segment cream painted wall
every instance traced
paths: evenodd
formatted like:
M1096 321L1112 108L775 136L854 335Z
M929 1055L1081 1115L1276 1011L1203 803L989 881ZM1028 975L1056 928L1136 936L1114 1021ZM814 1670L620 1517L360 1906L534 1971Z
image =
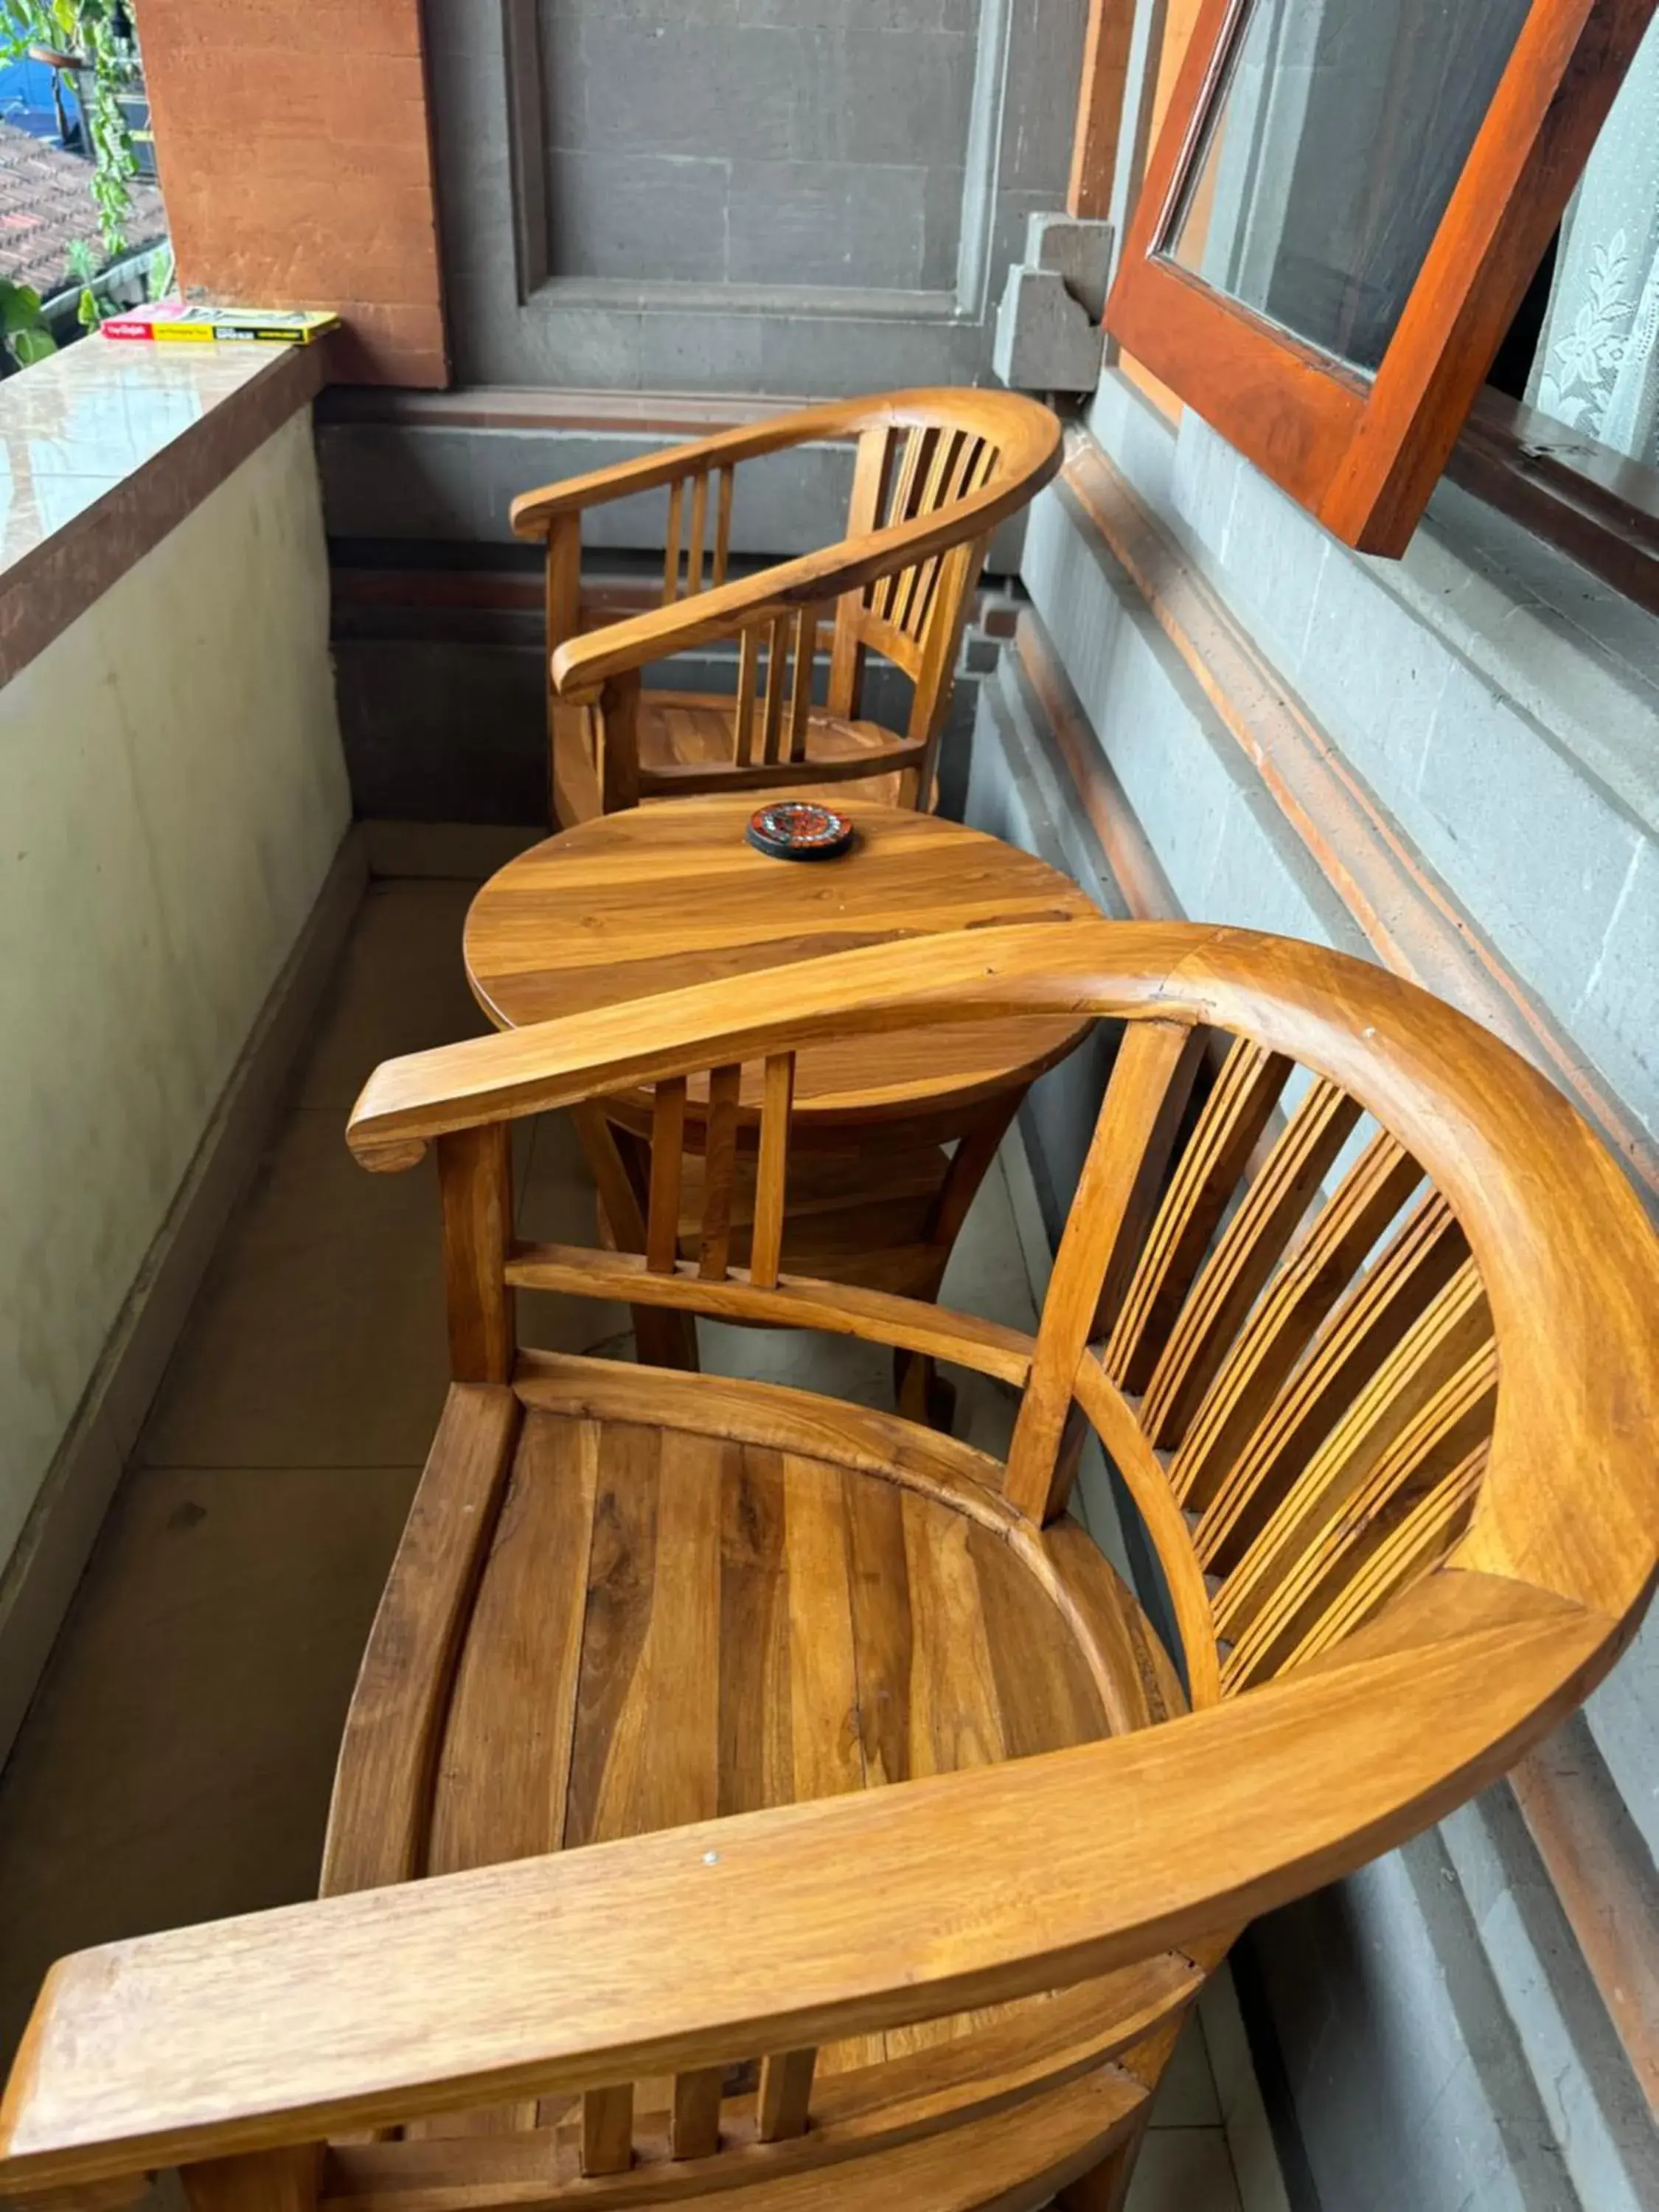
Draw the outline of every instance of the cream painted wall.
M8 1556L266 996L303 927L350 817L328 651L328 576L308 410L288 423L0 693L0 1563Z

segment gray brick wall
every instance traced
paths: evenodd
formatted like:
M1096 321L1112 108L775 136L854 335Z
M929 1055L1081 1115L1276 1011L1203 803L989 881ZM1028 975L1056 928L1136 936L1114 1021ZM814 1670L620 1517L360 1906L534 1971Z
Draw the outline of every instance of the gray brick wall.
M851 0L830 9L820 0L683 0L672 9L623 0L552 0L542 11L553 270L556 275L733 284L854 284L878 289L947 290L955 284L962 191L978 43L978 0Z

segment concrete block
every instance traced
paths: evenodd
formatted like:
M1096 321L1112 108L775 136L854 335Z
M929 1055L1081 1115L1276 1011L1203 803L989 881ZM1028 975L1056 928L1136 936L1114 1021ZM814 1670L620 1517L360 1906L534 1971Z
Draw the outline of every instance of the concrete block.
M1057 272L1022 264L1011 268L999 310L994 343L993 367L999 378L1012 389L1030 392L1085 392L1092 390L1098 378L1104 340Z
M1425 750L1415 806L1401 793L1396 803L1404 823L1499 947L1553 1007L1564 1012L1578 1000L1595 970L1636 853L1638 833L1598 788L1503 698L1459 662L1449 666Z
M1073 217L1054 210L1031 216L1027 234L1026 260L1039 269L1057 272L1094 322L1099 322L1103 313L1109 275L1113 232L1110 222Z
M1100 377L1104 338L1097 326L1103 307L1113 234L1108 223L1077 220L1048 209L1028 215L1023 261L1011 267L998 314L994 348L994 372L1011 388L1029 391L1086 392L1094 390Z

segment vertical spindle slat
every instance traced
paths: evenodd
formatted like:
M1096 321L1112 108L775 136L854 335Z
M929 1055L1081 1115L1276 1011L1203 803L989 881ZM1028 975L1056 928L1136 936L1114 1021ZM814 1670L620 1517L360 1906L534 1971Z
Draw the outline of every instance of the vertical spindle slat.
M776 2142L796 2137L806 2132L812 2079L817 2055L815 2046L768 2057L763 2061L759 2096L758 2135L762 2142Z
M740 640L739 663L734 723L733 761L744 766L752 763L756 696L758 669L759 635L757 628L752 626L743 630Z
M1121 1269L1123 1252L1137 1249L1154 1203L1202 1050L1203 1032L1169 1020L1146 1019L1132 1022L1122 1040L1070 1212L1042 1315L1031 1371L1008 1456L1005 1490L1012 1504L1030 1519L1044 1520L1064 1502L1053 1495L1079 1361L1092 1332L1103 1285Z
M1392 1596L1434 1565L1466 1525L1480 1494L1490 1455L1490 1443L1482 1443L1456 1468L1415 1501L1366 1559L1351 1571L1284 1660L1280 1671L1304 1665L1367 1624Z
M708 500L708 478L706 471L699 471L694 478L686 561L686 586L688 596L696 596L702 592Z
M931 556L920 565L920 577L902 623L908 634L920 643L938 596L938 586L948 556L942 553ZM945 491L945 504L954 505L980 488L988 441L963 436Z
M793 625L793 672L790 708L784 757L792 762L804 758L811 701L811 684L817 641L816 610L809 606L799 610Z
M1467 1239L1443 1194L1431 1190L1338 1306L1304 1359L1281 1386L1218 1485L1194 1530L1194 1547L1205 1569L1225 1574L1248 1546L1358 1392L1364 1389L1462 1266L1468 1253Z
M699 1273L703 1279L723 1280L728 1270L732 1215L735 1181L738 1104L742 1068L735 1063L714 1068L709 1076L709 1097L704 1150L704 1182Z
M1103 1311L1102 1322L1112 1325L1104 1358L1108 1372L1121 1386L1138 1394L1146 1388L1225 1208L1267 1123L1292 1066L1291 1060L1244 1037L1233 1043L1159 1209L1143 1257L1117 1310Z
M920 516L932 514L944 503L948 483L954 472L956 461L967 434L952 430L937 435L916 513ZM889 618L898 628L908 633L927 561L913 562L896 580L896 587L890 602Z
M911 519L917 490L918 477L937 441L938 431L923 426L913 426L908 435L888 520L889 527ZM871 586L871 611L882 619L890 619L895 593L906 571L899 571L878 580Z
M827 696L828 712L837 716L856 716L860 704L865 653L860 631L866 601L866 589L859 588L842 594L837 605ZM869 533L878 527L887 495L896 434L890 426L864 431L859 441L848 520L848 538L852 538Z
M1491 1340L1491 1317L1478 1265L1468 1259L1383 1359L1361 1378L1334 1424L1303 1464L1285 1463L1285 1482L1264 1500L1258 1532L1226 1576L1213 1605L1218 1635L1237 1644L1273 1601L1322 1522L1342 1510L1416 1419L1469 1362L1483 1358Z
M728 464L716 471L716 523L712 575L712 586L717 588L726 580L728 564L733 489L734 466Z
M1334 1084L1321 1079L1310 1085L1204 1267L1190 1295L1175 1322L1144 1394L1140 1420L1154 1446L1173 1449L1180 1444L1201 1397L1360 1115L1359 1104Z
M664 562L664 605L673 605L679 595L680 544L684 484L684 479L676 479L671 486Z
M625 2172L632 2162L633 2085L629 2082L587 2091L582 2095L581 2166L585 2176Z
M1331 1198L1310 1232L1268 1289L1229 1352L1170 1466L1170 1483L1183 1508L1204 1510L1308 1345L1423 1177L1420 1167L1394 1138L1381 1131Z
M1389 1548L1389 1540L1419 1500L1429 1497L1490 1443L1497 1382L1497 1350L1487 1340L1434 1391L1367 1473L1350 1469L1346 1483L1324 1501L1314 1504L1309 1519L1255 1594L1248 1628L1235 1620L1233 1649L1223 1670L1223 1691L1242 1688L1279 1667L1347 1586Z
M778 761L786 684L787 641L789 619L786 613L773 617L769 626L767 642L767 664L761 746L761 759L768 763Z
M765 1064L750 1260L750 1278L755 1285L769 1289L776 1286L781 1266L784 1221L789 1123L793 1101L796 1056L792 1052L769 1056Z
M679 2074L675 2077L671 2127L671 2154L676 2160L714 2156L719 2150L721 2100L726 2069L717 2066Z
M907 731L908 738L926 747L918 768L903 771L902 804L924 808L931 805L939 745L951 700L952 674L967 610L989 541L984 536L953 548L944 556L940 589L941 616L929 623L923 639Z
M686 1089L684 1077L661 1080L655 1088L651 1144L651 1164L646 1247L647 1265L653 1273L672 1273L678 1262Z

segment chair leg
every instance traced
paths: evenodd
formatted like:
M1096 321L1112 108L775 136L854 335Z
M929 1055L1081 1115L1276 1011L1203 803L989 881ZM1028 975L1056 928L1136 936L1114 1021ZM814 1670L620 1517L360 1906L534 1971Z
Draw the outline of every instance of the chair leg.
M896 1409L902 1417L947 1435L951 1434L957 1405L956 1385L939 1372L934 1360L926 1354L895 1350L893 1362Z
M1147 2128L1144 2118L1124 2141L1103 2160L1063 2187L1054 2200L1060 2212L1121 2212L1126 2203L1138 2154Z

